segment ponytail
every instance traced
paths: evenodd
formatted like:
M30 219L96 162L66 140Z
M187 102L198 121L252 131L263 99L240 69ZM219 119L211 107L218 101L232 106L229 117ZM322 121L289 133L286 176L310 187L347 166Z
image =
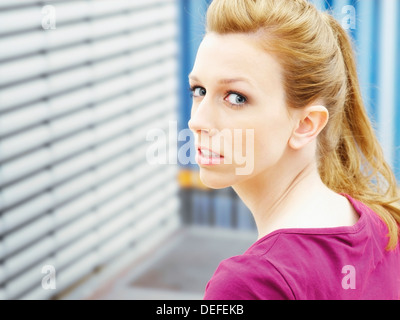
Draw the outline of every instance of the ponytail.
M328 157L321 157L320 171L322 179L329 188L341 193L347 193L372 208L387 225L389 241L386 249L394 249L398 242L400 217L399 192L394 174L386 161L381 147L375 134L363 103L359 82L352 43L347 33L332 15L324 14L335 36L342 55L346 73L346 91L342 122L342 130L337 148Z

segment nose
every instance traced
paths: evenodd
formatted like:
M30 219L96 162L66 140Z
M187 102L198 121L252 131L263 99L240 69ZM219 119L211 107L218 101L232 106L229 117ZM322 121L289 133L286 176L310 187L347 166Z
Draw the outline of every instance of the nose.
M216 118L212 110L205 105L203 100L201 104L195 109L192 109L191 118L188 123L189 129L196 134L201 134L208 133L211 137L211 135L215 134L216 129L215 128L215 123L211 120Z
M211 137L217 134L218 130L214 128L208 128L198 129L194 129L192 125L190 124L192 123L190 119L189 124L189 129L193 132L199 135L199 136L204 135L208 135L206 136Z
M199 135L203 135L206 134L210 137L214 136L217 132L217 129L210 127L199 126L196 121L192 119L189 120L188 125L189 129L194 133Z

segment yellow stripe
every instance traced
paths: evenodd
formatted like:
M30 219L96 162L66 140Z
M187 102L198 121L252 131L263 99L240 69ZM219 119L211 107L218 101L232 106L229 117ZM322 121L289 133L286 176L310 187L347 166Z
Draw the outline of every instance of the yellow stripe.
M191 188L203 190L209 190L209 188L202 183L200 179L199 173L198 171L190 170L183 169L182 171L181 169L178 175L178 181L181 187L182 188L186 189Z

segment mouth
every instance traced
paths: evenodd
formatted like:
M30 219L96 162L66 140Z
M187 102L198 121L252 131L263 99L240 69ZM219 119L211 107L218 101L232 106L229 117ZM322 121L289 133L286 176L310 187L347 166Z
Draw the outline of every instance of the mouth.
M197 150L197 155L196 157L198 161L197 162L202 165L214 165L221 164L224 158L224 156L214 152L211 150L207 148L202 147L198 147Z

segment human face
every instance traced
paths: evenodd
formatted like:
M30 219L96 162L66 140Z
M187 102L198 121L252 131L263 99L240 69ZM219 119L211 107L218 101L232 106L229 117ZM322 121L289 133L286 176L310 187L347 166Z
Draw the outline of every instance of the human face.
M200 167L200 178L204 184L214 189L225 188L259 176L263 173L276 170L281 159L288 147L288 142L293 129L293 124L285 100L284 90L282 84L282 72L279 64L274 57L265 52L257 43L256 36L245 34L235 34L221 35L214 33L209 33L204 38L199 48L194 66L189 78L191 88L193 96L193 103L189 128L193 131L196 141L197 156L196 160ZM201 151L202 147L206 147L217 155L212 156L206 151Z

